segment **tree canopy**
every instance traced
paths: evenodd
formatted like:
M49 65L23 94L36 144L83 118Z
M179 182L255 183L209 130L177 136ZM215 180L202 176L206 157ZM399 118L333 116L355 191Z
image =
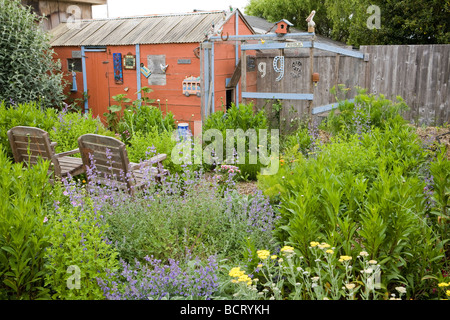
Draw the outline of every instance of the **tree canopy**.
M40 18L21 4L19 0L0 0L0 99L13 103L23 103L31 101L41 101L44 106L58 105L63 99L63 92L62 75L59 63L53 59L54 52L50 48L48 36L39 26Z
M439 43L446 44L450 43L450 0L428 0L424 1L418 0L251 0L245 10L246 14L262 17L271 22L275 22L282 19L288 19L297 29L306 30L307 24L305 20L313 9L317 12L314 18L316 24L316 33L355 46L377 44L383 45L394 44L434 44ZM379 20L379 28L374 27L375 18ZM377 13L373 6L377 7L379 15Z

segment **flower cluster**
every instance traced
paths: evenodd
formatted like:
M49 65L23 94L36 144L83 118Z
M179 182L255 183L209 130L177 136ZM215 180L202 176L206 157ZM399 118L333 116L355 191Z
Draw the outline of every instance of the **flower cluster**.
M230 165L222 165L220 166L220 170L221 172L232 173L239 173L241 172L238 167Z
M267 259L270 255L270 252L267 250L258 250L257 253L258 257L263 260Z
M279 252L290 254L290 253L294 253L294 248L290 246L285 246L279 250L281 251Z
M447 297L450 297L450 290L447 289L447 287L450 287L450 282L446 283L447 282L442 282L438 284L438 287L443 288L445 288L443 289L447 291L445 293Z
M218 279L216 273L218 269L218 265L214 256L210 256L205 264L197 259L191 260L186 264L170 259L168 265L152 257L146 257L146 264L135 261L135 267L123 262L123 269L119 275L112 273L110 275L110 279L98 279L99 284L103 290L106 299L111 300L131 300L158 299L176 297L190 297L196 299L202 297L209 300L218 287Z
M341 255L339 261L339 262L343 262L352 260L352 257L350 256L345 255Z
M230 282L236 283L243 282L247 284L247 285L251 285L252 281L252 280L249 276L245 274L245 271L240 269L240 267L235 267L230 270L229 275L230 276L237 279L230 280L232 281Z

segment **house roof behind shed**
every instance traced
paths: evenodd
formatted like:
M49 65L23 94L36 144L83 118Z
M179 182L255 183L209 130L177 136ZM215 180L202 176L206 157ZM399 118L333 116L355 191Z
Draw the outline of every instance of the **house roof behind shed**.
M212 24L216 27L225 22L228 17L224 11L215 11L213 12L198 12L182 14L173 14L107 19L80 20L73 23L62 23L49 32L51 39L50 43L52 47L61 46L95 46L118 45L152 44L175 43L197 43L205 40L205 35L211 30Z

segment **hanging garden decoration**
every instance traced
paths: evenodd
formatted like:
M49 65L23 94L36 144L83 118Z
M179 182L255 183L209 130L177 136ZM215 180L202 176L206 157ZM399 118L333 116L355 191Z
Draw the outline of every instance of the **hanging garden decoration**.
M116 84L123 84L123 80L122 63L122 57L121 53L113 53L114 73L114 79Z

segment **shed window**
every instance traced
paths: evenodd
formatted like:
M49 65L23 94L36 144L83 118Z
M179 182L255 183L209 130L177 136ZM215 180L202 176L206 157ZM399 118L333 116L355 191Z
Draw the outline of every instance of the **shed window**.
M69 72L75 71L76 72L82 72L82 63L80 58L70 58L72 59L67 59L68 67Z

